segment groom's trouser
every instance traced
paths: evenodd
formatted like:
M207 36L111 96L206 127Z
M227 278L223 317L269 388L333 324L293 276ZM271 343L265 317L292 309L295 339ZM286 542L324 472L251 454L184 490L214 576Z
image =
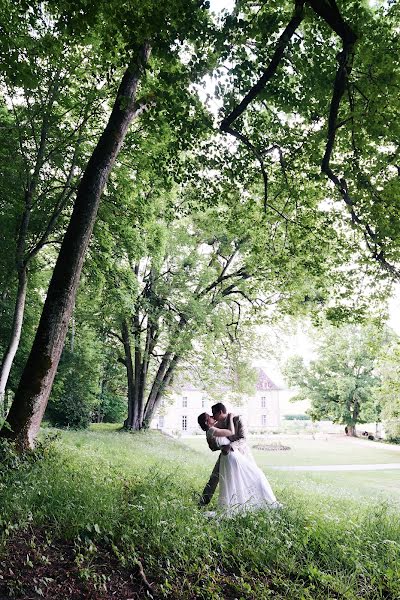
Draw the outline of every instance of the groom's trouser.
M219 479L220 455L214 467L209 480L204 489L199 502L200 506L206 505L210 502L212 498L218 484Z

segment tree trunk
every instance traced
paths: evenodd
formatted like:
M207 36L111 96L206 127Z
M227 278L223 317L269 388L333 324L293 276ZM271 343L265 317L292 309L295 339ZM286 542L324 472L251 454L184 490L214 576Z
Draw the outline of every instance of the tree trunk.
M150 356L153 346L153 341L155 345L154 328L152 324L148 323L147 327L145 349L143 354L143 358L141 370L140 384L139 397L141 398L141 402L139 408L139 421L143 427L144 407L144 396L146 387L148 370L150 360Z
M143 397L144 393L144 388L142 384L145 378L145 363L142 364L140 342L140 324L137 315L134 318L134 362L133 360L128 327L126 321L124 321L122 331L122 337L125 353L125 364L127 372L128 392L128 416L124 423L126 429L137 431L142 428Z
M133 365L129 331L126 320L124 320L122 324L121 333L124 347L125 359L124 363L126 367L128 388L128 416L124 423L124 427L129 430L135 428L134 425L137 419L137 409L135 401L135 377Z
M131 63L123 76L114 106L107 125L88 163L79 186L72 216L63 241L51 281L33 346L21 378L18 389L7 419L11 432L6 428L2 429L1 434L16 440L21 449L32 447L40 425L48 400L64 343L69 320L72 312L83 263L96 217L101 195L124 139L130 122L142 109L135 104L138 82L150 55L150 45L144 44L136 60Z
M143 397L141 397L141 386L140 384L142 377L141 336L141 330L139 310L138 304L136 305L133 320L134 357L134 380L133 399L134 405L133 420L129 429L137 430L141 430L141 421L140 416L142 412ZM139 264L135 264L135 276L138 278L139 274Z
M358 423L360 411L360 406L358 398L358 390L356 389L353 393L352 400L353 408L351 417L354 424L348 426L349 430L349 435L355 437L357 437L356 428L356 424Z
M354 425L346 425L345 431L346 433L346 435L350 436L357 437L356 428L356 426Z
M134 321L134 325L135 329L134 333L135 351L135 388L134 392L135 410L135 417L132 429L138 430L141 429L141 415L143 411L143 401L141 381L142 381L142 368L141 345L140 326L139 319L136 314Z
M104 376L101 377L100 386L99 402L98 404L96 420L97 423L102 423L103 419L102 404L104 393L106 382L106 380Z
M180 347L176 345L183 330L187 323L187 318L182 315L176 330L173 342L171 342L160 363L158 370L150 390L144 410L142 427L146 428L149 427L153 416L164 391L169 384L173 375L178 362L180 358L181 351L176 349Z
M4 355L0 370L0 405L4 406L5 392L9 376L15 355L18 349L21 335L26 299L27 285L27 273L26 268L24 265L19 272L18 277L18 286L13 318L13 322L11 330L9 343Z
M168 368L164 368L163 363L165 356L161 364L155 380L145 408L143 422L143 427L149 427L155 411L162 397L163 393L168 386L176 369L178 363L181 358L176 354L169 362Z
M144 419L148 425L149 422L148 415L154 405L163 383L164 377L168 369L170 362L172 354L171 352L166 352L163 357L154 380L147 400L146 405L144 412Z

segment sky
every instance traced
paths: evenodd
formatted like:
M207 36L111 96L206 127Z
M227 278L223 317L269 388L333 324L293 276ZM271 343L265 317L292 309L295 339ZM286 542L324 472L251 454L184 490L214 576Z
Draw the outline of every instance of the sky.
M217 13L221 11L222 9L226 9L230 11L232 10L235 4L235 0L210 0L210 8L213 12Z

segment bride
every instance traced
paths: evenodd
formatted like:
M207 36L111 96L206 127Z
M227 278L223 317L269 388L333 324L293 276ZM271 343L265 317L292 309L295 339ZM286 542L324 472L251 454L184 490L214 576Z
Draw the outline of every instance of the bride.
M232 449L226 453L222 452L220 457L219 476L220 489L218 502L220 507L231 512L235 512L249 508L277 508L281 506L277 500L264 474L251 457L246 456L240 452ZM215 427L216 420L205 412L198 416L199 425L206 433L207 438L212 437L214 442L222 449L230 444L228 437L235 434L232 412L228 416L228 429Z

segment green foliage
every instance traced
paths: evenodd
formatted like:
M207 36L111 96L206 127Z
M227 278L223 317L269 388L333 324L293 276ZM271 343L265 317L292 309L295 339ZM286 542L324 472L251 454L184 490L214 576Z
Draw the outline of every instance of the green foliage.
M126 397L119 395L112 391L106 389L101 392L99 399L99 403L97 409L101 422L108 423L122 423L126 417L127 403Z
M377 397L382 408L381 418L384 423L386 437L397 442L400 440L400 345L397 338L390 347L385 349L380 359L378 367L381 381L380 385L377 391Z
M15 443L5 439L0 439L0 461L2 466L1 473L2 483L4 484L8 477L12 480L14 476L11 472L15 471L19 473L24 469L28 470L35 462L49 457L55 448L56 442L59 438L58 432L52 432L40 437L34 449L23 453L15 446Z
M330 204L329 213L339 211L341 223L350 223L355 233L353 243L365 257L374 257L386 270L396 269L399 261L399 222L398 217L399 180L397 171L398 93L400 71L397 59L400 39L398 29L399 7L397 2L367 3L362 0L351 2L338 2L336 25L341 17L358 38L351 60L352 68L340 103L332 149L331 169L340 181L335 190L320 166L327 147L327 138L338 58L343 46L336 28L326 23L306 2L304 19L291 39L275 74L234 124L235 129L248 138L248 145L242 144L235 150L235 163L258 184L260 196L264 196L259 164L254 155L261 156L268 176L268 195L264 198L266 214L291 216L299 208L313 204L324 211ZM293 15L294 2L241 2L225 20L219 41L222 63L227 72L219 71L218 92L224 103L223 114L225 118L239 104L269 65L276 49L279 37ZM348 193L346 204L342 202L344 186ZM256 149L256 153L249 151L249 145ZM314 226L312 218L307 225Z
M298 356L290 358L285 369L289 385L298 388L298 394L293 400L311 400L311 406L309 413L313 420L327 419L353 427L358 423L370 422L379 420L380 408L376 393L380 381L377 372L378 357L383 347L390 342L390 332L376 326L349 325L339 328L330 326L325 328L318 334L317 357L306 366L302 357Z
M91 422L93 413L99 401L100 360L98 356L99 346L93 338L93 332L86 330L75 340L73 350L66 346L61 357L52 392L47 409L47 416L50 422L56 426L76 428L86 428Z
M136 103L148 107L130 129L104 194L85 267L78 308L88 331L85 344L78 340L74 352L65 348L48 413L54 423L85 427L96 409L96 419L120 420L127 386L122 384L123 366L110 370L122 358L121 323L127 323L133 346L146 364L147 393L157 374L160 357L169 356L202 371L212 395L211 370L222 380L227 371L237 373L231 396L238 401L254 383L248 366L255 324L284 315L311 315L315 323L359 321L372 312L380 312L389 288L367 257L383 258L380 248L385 245L385 257L395 264L399 257L397 152L395 143L398 127L396 95L400 74L397 60L392 59L398 46L397 7L392 3L371 7L361 0L338 6L360 37L345 101L341 105L333 167L349 183L350 193L360 219L349 218L318 171L325 146L329 104L340 45L337 37L307 6L305 20L291 42L276 75L238 124L262 156L268 176L268 191L261 186L259 168L248 146L229 142L213 129L212 117L196 91L204 76L213 69L224 112L230 111L259 77L260 65L267 65L274 51L277 37L292 15L294 2L240 3L217 23L210 21L207 2L176 0L162 4L153 0L123 2L77 0L72 3L62 2L3 3L0 10L2 82L0 171L0 215L2 230L0 265L0 325L0 352L4 351L11 325L16 269L30 262L28 304L20 351L8 387L15 389L35 328L59 242L65 230L78 180L104 127L120 78L145 40L153 46L150 62L140 83ZM327 407L316 410L344 422L370 418L376 407L366 400L373 386L374 375L355 388L364 408L355 418L350 407L338 412ZM349 397L354 382L350 373L339 391L324 391ZM28 226L18 244L16 232L23 221ZM368 234L366 245L357 225Z
M0 278L0 283L11 290L1 297L0 313L2 326L0 352L6 348L10 334L16 274L25 271L29 265L29 277L42 266L38 254L44 255L46 266L52 268L56 255L52 249L63 237L73 198L81 175L108 117L110 107L115 101L116 88L127 66L137 55L138 49L146 39L152 46L152 64L138 91L137 102L151 106L158 96L159 119L147 114L144 126L146 133L135 137L128 150L136 143L136 152L145 139L149 145L151 135L165 145L173 137L168 156L190 146L198 134L211 124L191 85L208 69L209 23L207 7L194 1L189 3L178 0L161 9L156 2L130 3L122 12L103 2L90 6L84 1L73 6L66 3L31 3L28 10L25 2L3 3L0 13L1 29L6 38L0 42L1 82L1 136L7 136L0 159L0 169L3 176L0 204L0 215L2 226L1 255L7 257ZM71 406L68 422L79 423L80 417L72 414L76 406L74 397L84 395L82 389L66 390ZM190 60L190 67L181 57L182 52ZM29 278L28 294L32 294L32 283ZM39 290L40 300L45 296L45 290ZM24 327L23 338L30 342ZM82 423L89 417L86 410Z
M170 353L178 358L182 367L196 370L212 395L217 393L219 384L229 370L244 375L235 381L232 397L237 402L252 387L252 377L247 365L255 346L254 325L264 320L271 321L283 314L313 313L316 321L324 312L333 321L359 318L378 304L386 290L363 290L363 279L368 269L343 268L343 263L354 257L347 243L347 233L338 228L338 214L316 213L315 199L297 207L293 222L280 221L276 214L263 215L254 182L248 181L237 165L233 171L227 152L218 160L215 140L193 152L189 174L181 187L166 177L167 159L176 134L167 129L168 133L162 143L144 144L139 153L124 152L124 161L114 172L96 228L86 269L88 286L93 285L94 301L99 307L101 332L111 334L107 343L119 353L115 340L120 338L121 324L126 321L136 349L140 350L141 361L146 359L147 333L155 344L149 358L148 391L157 375L158 359ZM324 236L317 254L312 250L318 230ZM213 173L217 167L219 173L209 179L198 174L202 169ZM185 154L175 157L175 164L189 164ZM207 371L215 376L211 386L207 383ZM137 145L137 139L131 138L130 143ZM152 409L145 420L151 420ZM334 247L344 252L331 252ZM142 323L139 335L137 322Z
M310 420L311 417L309 415L305 414L292 414L288 415L284 415L284 419L287 420L291 421L292 420Z

